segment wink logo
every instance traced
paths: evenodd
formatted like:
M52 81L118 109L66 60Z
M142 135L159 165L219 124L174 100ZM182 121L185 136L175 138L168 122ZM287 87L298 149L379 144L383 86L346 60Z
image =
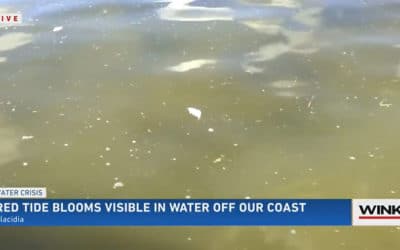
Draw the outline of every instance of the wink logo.
M353 225L360 225L394 226L400 226L400 199L353 199L352 204Z

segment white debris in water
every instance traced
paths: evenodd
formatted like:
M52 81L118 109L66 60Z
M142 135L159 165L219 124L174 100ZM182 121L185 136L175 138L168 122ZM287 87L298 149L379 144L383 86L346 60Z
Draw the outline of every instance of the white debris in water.
M245 199L251 199L251 197L250 196L246 196L246 197L243 198Z
M389 103L385 103L385 100L381 100L379 103L379 106L382 107L388 108L392 106L393 105Z
M186 199L191 199L191 196L190 195L186 195L185 198Z
M105 164L106 166L110 166L112 164L110 162L106 162Z
M315 97L314 95L312 96L311 97L307 105L308 108L312 108L312 104Z
M222 158L220 157L216 159L212 162L215 164L216 163L220 163L222 160Z
M28 166L28 162L23 162L22 165L24 166Z
M67 147L70 145L67 143L65 143L64 146Z
M194 60L183 62L179 64L168 68L168 70L175 72L180 72L180 73L189 71L195 69L200 68L207 65L215 65L216 63L216 61L211 59L196 59L198 60Z
M106 151L110 151L112 149L110 147L106 147L105 149Z
M342 127L340 125L336 125L337 130L338 129Z
M214 131L214 129L213 128L210 128L209 127L208 132L213 133Z
M118 181L114 183L113 188L114 189L120 188L124 187L124 183L120 181Z
M188 107L187 109L189 113L190 114L195 117L199 120L201 119L202 111L199 109L192 107Z
M55 27L54 27L52 31L55 32L59 32L63 30L63 26L57 26Z
M239 145L236 143L234 143L233 146L236 147Z
M136 140L132 140L132 142L131 140L132 144L136 144Z
M20 138L23 140L30 140L34 138L34 136L30 135L25 135Z
M293 235L297 234L297 231L295 229L291 229L290 232L291 235Z
M190 241L193 239L191 237L187 237L187 240Z
M356 157L354 156L349 156L349 159L352 160L356 160Z

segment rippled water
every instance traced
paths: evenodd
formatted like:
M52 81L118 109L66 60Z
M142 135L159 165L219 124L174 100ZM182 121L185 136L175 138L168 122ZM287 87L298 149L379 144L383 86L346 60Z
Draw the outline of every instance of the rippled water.
M0 12L23 12L24 26L0 29L0 186L47 186L50 197L89 198L244 198L328 197L343 198L397 198L400 192L399 149L398 129L400 121L400 3L395 0L371 1L319 0L239 0L225 1L205 0L73 1L21 0L0 2ZM398 249L400 245L400 228L251 228L185 228L114 228L2 229L0 238L5 249L109 249L244 249L299 250L335 249L364 250Z

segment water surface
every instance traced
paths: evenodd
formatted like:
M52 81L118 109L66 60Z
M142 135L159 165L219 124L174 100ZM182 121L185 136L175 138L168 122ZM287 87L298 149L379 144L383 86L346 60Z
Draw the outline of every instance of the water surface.
M47 186L50 198L209 198L398 198L400 187L398 126L400 122L400 3L394 0L374 1L263 0L199 1L152 1L148 0L78 1L1 1L0 12L22 11L25 25L0 29L0 186ZM295 250L337 249L354 250L397 249L400 245L400 228L268 228L262 227L230 228L184 228L47 228L3 229L1 239L5 249L52 249L56 247L67 249L247 249ZM192 116L188 111L190 107L201 111L201 117Z

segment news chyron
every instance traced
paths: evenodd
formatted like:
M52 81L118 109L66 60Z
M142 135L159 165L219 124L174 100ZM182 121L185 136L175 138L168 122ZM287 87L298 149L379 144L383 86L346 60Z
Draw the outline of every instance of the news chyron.
M38 199L47 198L47 189L44 187L4 187L0 188L0 198L3 199Z

